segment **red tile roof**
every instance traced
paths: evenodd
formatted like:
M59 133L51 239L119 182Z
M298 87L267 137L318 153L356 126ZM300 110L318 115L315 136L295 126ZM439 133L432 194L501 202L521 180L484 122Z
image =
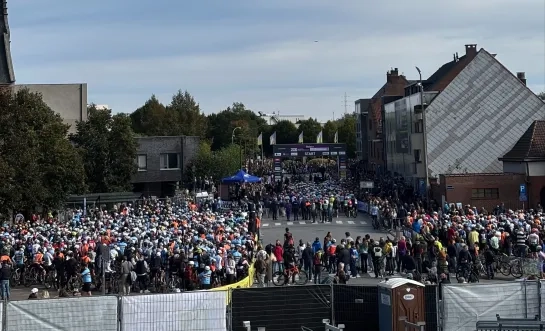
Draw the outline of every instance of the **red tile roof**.
M545 121L541 120L535 120L530 126L513 147L513 148L498 160L505 161L515 161L534 160L532 161L541 160L545 160Z

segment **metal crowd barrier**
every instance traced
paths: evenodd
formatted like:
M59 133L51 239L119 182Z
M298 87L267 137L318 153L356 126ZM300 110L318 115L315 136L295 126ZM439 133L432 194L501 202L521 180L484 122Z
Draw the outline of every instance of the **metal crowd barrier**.
M494 321L480 321L476 323L476 330L479 331L538 331L545 330L545 321L540 321L538 314L532 319L501 318L500 315L496 315L497 319Z

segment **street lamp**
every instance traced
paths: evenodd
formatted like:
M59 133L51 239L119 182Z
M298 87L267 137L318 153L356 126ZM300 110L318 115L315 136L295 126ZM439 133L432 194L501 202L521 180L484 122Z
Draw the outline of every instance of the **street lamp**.
M240 168L242 171L243 165L242 146L242 145L240 142L239 146L240 150ZM237 129L241 129L241 127L235 127L232 132L232 144L234 144L235 133Z
M237 129L241 129L241 127L235 127L232 132L232 144L234 144L235 133Z
M427 145L427 139L426 116L426 112L424 108L424 98L423 90L422 75L421 70L416 65L415 67L418 72L419 76L420 96L420 105L422 113L423 139L423 149L425 177L426 193L426 198L427 208L430 209L429 200L429 191L428 193L429 185L428 160Z

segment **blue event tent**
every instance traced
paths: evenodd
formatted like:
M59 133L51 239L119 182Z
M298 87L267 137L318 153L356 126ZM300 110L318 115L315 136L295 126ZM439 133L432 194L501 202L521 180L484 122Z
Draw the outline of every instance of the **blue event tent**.
M244 171L242 169L238 171L232 176L222 178L222 183L226 184L245 183L256 183L261 182L261 178L248 174Z

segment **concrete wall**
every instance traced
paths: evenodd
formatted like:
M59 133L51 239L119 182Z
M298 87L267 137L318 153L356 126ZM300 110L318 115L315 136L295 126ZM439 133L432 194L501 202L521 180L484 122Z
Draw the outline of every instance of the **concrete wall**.
M53 111L60 114L66 124L70 124L70 133L74 133L76 129L75 125L77 121L87 120L87 84L83 83L84 84L23 84L14 86L15 89L20 89L27 88L30 92L39 93L41 94L44 101Z

